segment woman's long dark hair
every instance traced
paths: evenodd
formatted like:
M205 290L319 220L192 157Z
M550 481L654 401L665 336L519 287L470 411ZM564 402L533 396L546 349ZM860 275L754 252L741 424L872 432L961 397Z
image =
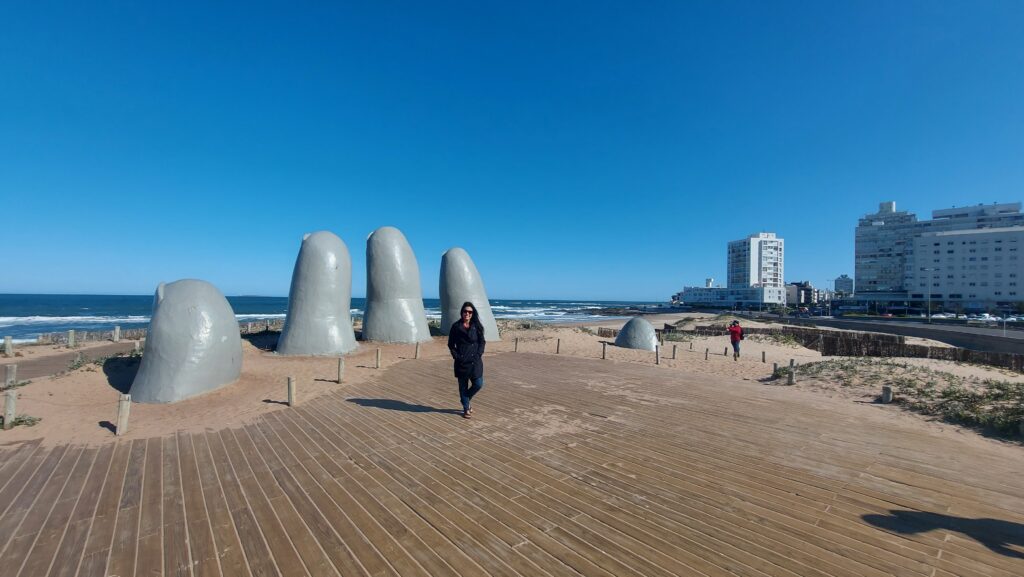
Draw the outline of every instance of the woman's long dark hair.
M467 306L472 308L473 312L471 319L471 326L475 326L481 336L484 337L484 328L480 320L480 311L472 302L466 301L461 305L459 317L461 321L461 313Z

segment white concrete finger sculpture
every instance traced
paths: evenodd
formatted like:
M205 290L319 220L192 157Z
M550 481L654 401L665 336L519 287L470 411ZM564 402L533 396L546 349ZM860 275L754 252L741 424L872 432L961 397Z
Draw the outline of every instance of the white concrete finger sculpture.
M242 350L238 324L231 306L218 289L206 281L187 279L157 286L152 317L146 340L145 352L130 391L133 401L147 403L166 403L179 401L214 390L237 380L241 374Z
M358 348L351 322L351 259L347 247L339 237L327 230L304 235L292 277L286 321L277 346L277 353L284 355L334 356L350 352Z
M466 251L462 248L454 247L445 252L442 257L439 280L439 292L442 313L441 332L447 334L454 323L462 318L460 314L462 304L468 301L474 304L478 318L484 328L485 340L490 341L499 341L500 337L494 316L489 303L481 277L474 263Z
M394 227L380 227L369 236L366 249L367 279L366 303L362 335L363 340L396 343L410 343L427 341L431 339L423 304L418 266L412 250L403 234Z
M654 327L645 319L641 317L634 317L626 323L624 327L619 331L615 341L616 346L627 348L651 351L654 351L658 343Z

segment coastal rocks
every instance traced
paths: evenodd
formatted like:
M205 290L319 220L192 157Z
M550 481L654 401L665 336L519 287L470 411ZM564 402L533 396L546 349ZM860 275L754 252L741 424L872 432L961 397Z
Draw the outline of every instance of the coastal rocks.
M654 327L647 320L640 317L635 317L628 321L625 325L619 332L615 341L615 345L620 347L650 351L654 351L658 343L656 333Z
M395 227L380 227L368 237L366 250L367 280L366 302L362 334L362 340L398 343L411 343L431 340L423 304L418 265L412 250L403 234Z
M485 339L489 341L500 341L499 331L485 291L481 276L467 252L463 248L454 247L445 252L442 257L439 281L439 292L442 315L440 329L443 334L447 334L454 323L460 319L460 312L462 304L467 301L472 302L476 308L476 313L484 329Z
M180 401L218 388L236 381L241 373L242 351L239 330L233 310L224 296L213 285L201 280L186 279L167 284L161 283L157 288L146 346L139 370L130 389L132 400L145 403L166 403Z
M351 259L347 247L339 237L327 230L304 235L293 273L289 296L287 318L277 346L277 354L320 356L345 354L358 348L351 320Z

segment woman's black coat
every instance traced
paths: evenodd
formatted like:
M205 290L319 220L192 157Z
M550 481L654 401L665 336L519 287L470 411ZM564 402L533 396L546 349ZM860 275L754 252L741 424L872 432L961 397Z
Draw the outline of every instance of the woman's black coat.
M454 373L457 378L479 378L483 376L483 363L482 358L486 345L483 332L476 323L471 323L468 329L464 328L461 321L456 321L452 326L449 333L448 347L454 360Z

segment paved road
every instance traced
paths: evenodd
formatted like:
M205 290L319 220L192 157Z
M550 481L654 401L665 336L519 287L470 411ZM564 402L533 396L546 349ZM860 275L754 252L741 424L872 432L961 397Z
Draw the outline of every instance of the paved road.
M1004 337L1002 329L924 323L908 321L858 320L823 317L825 318L795 319L796 324L814 324L828 327L878 332L932 339L963 348L980 351L1024 353L1024 331L1007 330Z
M132 350L134 346L134 341L123 341L119 343L110 343L81 350L69 350L69 352L40 358L28 359L21 357L0 360L0 366L11 364L18 364L17 379L21 381L29 380L56 374L67 369L69 365L73 362L78 354L82 355L84 360L93 360Z

